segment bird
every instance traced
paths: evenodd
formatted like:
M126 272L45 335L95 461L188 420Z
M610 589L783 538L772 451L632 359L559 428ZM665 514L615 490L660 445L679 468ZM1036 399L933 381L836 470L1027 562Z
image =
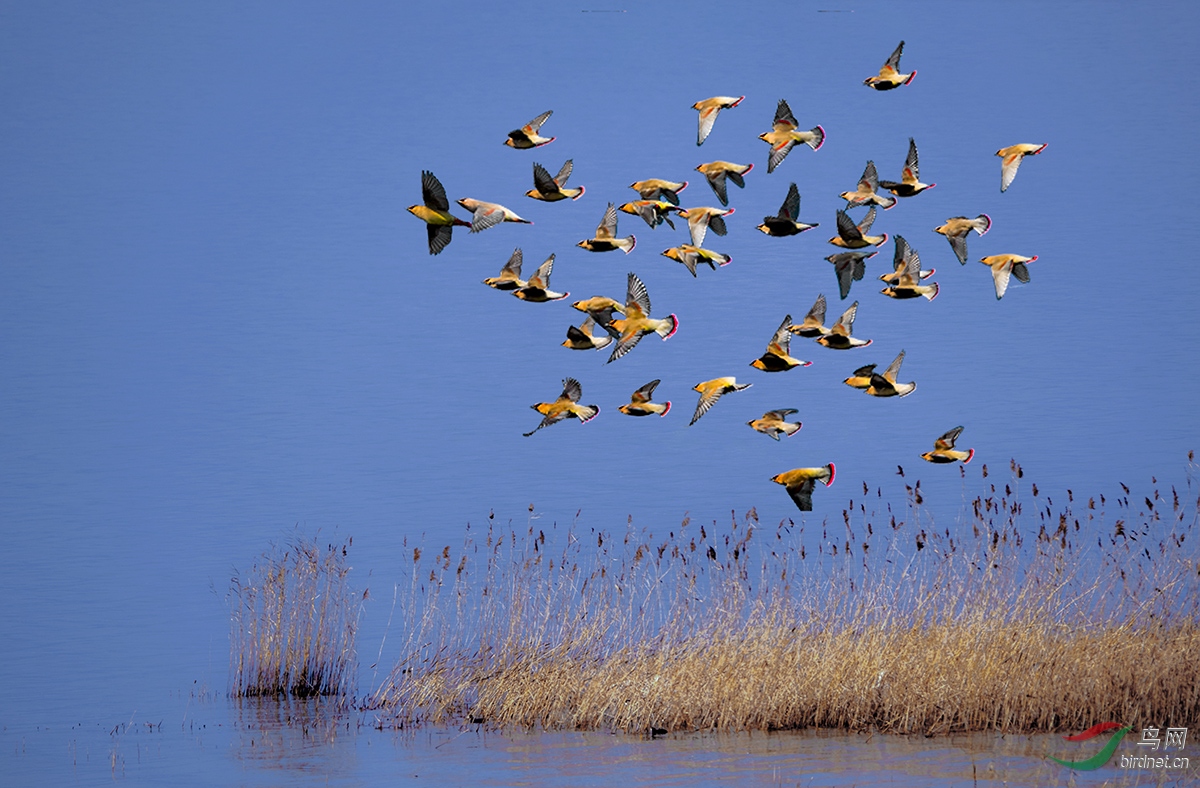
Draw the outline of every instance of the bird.
M856 225L844 210L838 210L837 215L837 225L838 235L829 240L830 244L844 248L853 249L860 249L869 246L879 246L886 242L888 236L885 232L882 236L866 236L872 226L876 216L876 209L873 205L861 222Z
M660 416L665 416L671 408L671 402L655 403L651 401L652 396L654 391L661 381L656 379L635 390L631 396L631 402L618 407L618 410L626 415L633 416L647 416L656 414Z
M731 181L741 189L745 186L744 178L753 168L754 164L742 165L720 160L698 165L695 169L703 174L719 200L722 206L728 206L727 180Z
M490 277L482 280L484 284L498 290L514 290L526 286L526 281L520 278L523 259L523 253L521 248L516 248L501 270L497 277Z
M816 481L822 481L826 487L831 486L834 481L836 469L832 462L824 466L812 468L798 468L773 476L771 481L785 486L789 495L796 504L800 511L812 511L812 494Z
M910 137L909 148L902 174L901 182L885 181L880 181L879 185L897 197L911 197L935 186L936 184L925 184L919 181L919 165L918 152L914 139Z
M992 271L997 301L1003 297L1008 287L1010 276L1015 276L1020 282L1027 283L1031 280L1026 264L1038 259L1037 255L1030 257L1008 254L983 257L979 262L989 266Z
M449 213L449 203L443 186L431 171L422 171L422 196L423 204L409 206L407 210L415 216L426 222L430 255L437 255L451 242L453 226L472 226L467 222L457 218Z
M876 168L873 161L869 159L855 191L842 192L839 196L847 201L846 209L869 205L877 205L886 210L896 205L896 198L878 194L879 182Z
M834 265L836 275L838 280L840 297L843 301L848 295L853 281L861 281L865 274L865 260L873 257L879 252L847 251L828 256L825 259Z
M566 184L573 170L573 160L568 159L562 166L558 174L552 178L549 173L542 165L535 162L533 166L533 176L535 188L525 192L528 197L548 202L555 202L567 199L576 200L585 193L585 187L571 188L566 188Z
M776 216L770 216L764 217L763 223L757 226L758 230L770 236L777 237L784 237L796 235L820 225L803 223L798 220L800 209L800 196L797 185L793 182L789 187L787 195Z
M858 306L857 300L843 313L827 334L817 337L815 341L828 348L842 350L865 347L871 344L874 340L865 340L854 338L851 334Z
M485 202L470 198L458 199L458 204L473 214L470 226L470 233L480 232L504 222L533 224L533 222L519 217L516 213L501 205L494 203Z
M827 306L826 300L823 294L819 294L813 305L806 315L802 323L788 326L789 332L795 335L810 338L821 337L831 332L824 325Z
M731 208L726 210L710 207L696 207L698 208L680 209L676 212L688 221L692 241L691 246L701 247L705 238L707 230L711 228L717 235L723 236L727 235L727 228L723 217L734 214L735 209Z
M597 229L594 238L581 241L576 245L592 252L605 252L619 249L628 254L636 246L636 238L632 235L622 238L616 237L618 216L614 204L610 202L607 207L603 218Z
M596 320L589 314L579 327L570 326L567 331L567 339L561 344L569 349L578 350L602 349L613 341L613 337L607 334L595 334L592 330L596 325Z
M641 198L647 200L654 200L663 199L677 206L679 202L678 193L684 190L688 185L688 181L678 182L673 182L660 179L648 179L632 183L630 187L639 193Z
M625 213L639 216L653 229L665 222L674 230L675 226L670 217L671 212L676 211L677 207L666 200L639 200L625 203L619 206L618 210Z
M899 62L905 42L902 40L881 68L878 75L866 78L863 84L881 91L890 90L910 83L916 75L916 70L907 74L899 73Z
M551 254L547 260L542 264L524 286L514 289L512 294L519 299L534 302L544 302L565 299L570 293L559 293L549 290L549 282L553 267L555 255Z
M569 377L563 380L563 391L554 402L533 404L531 408L541 413L544 417L540 424L533 430L522 435L528 437L544 427L550 426L568 418L577 418L582 423L588 422L599 413L600 407L593 405L578 405L582 392L581 385L576 379Z
M994 154L1002 158L1002 169L1001 192L1006 191L1015 177L1022 161L1025 156L1039 154L1046 148L1047 144L1019 144L1002 148Z
M663 251L662 255L674 260L684 265L693 276L697 277L696 270L698 264L708 264L714 271L719 266L728 265L732 260L731 256L722 254L714 251L686 244L677 247L673 247Z
M775 115L772 131L760 134L758 138L769 143L771 147L768 164L768 173L772 172L787 156L797 142L809 145L815 152L824 144L825 132L820 124L808 131L797 131L798 123L785 99L780 99Z
M943 464L961 461L966 464L971 461L975 453L973 448L966 451L956 451L954 447L956 441L963 431L964 426L958 426L939 437L935 442L934 450L921 454L922 459L932 463Z
M795 409L780 409L767 412L759 419L748 421L747 425L753 429L770 437L778 442L781 434L791 437L802 428L802 422L789 422L785 420L787 416L799 412Z
M554 141L556 137L545 138L538 135L538 131L547 119L553 114L553 110L549 110L538 116L525 125L510 132L504 144L515 149L527 149L541 146Z
M882 374L871 373L870 384L865 390L868 395L879 397L906 396L916 389L916 382L902 383L897 383L896 378L905 355L905 351L901 350L899 354Z
M694 424L725 394L745 390L754 384L738 384L735 377L721 377L702 382L692 388L701 394L694 414L689 426Z
M813 362L800 360L790 356L790 340L791 334L789 330L793 318L788 314L784 319L768 344L765 353L749 365L766 372L785 371L798 366L810 366Z
M718 96L696 102L691 107L699 111L699 122L697 142L697 146L701 146L711 132L717 116L721 110L736 107L744 100L745 96L736 97Z
M632 272L628 274L626 303L619 311L623 314L624 318L611 318L606 328L615 333L617 342L607 362L611 363L633 349L644 335L651 333L657 333L664 341L674 335L680 323L674 313L663 319L651 318L651 303L645 286L637 275Z
M843 383L853 388L865 390L871 386L871 379L877 364L869 364L855 370L852 375L843 381Z
M991 218L986 214L981 214L974 219L958 216L949 218L946 223L934 229L934 231L945 236L948 240L961 265L966 265L968 253L966 241L970 231L974 230L980 236L986 235L991 226Z
M896 299L923 297L931 301L938 295L940 289L937 283L926 285L919 284L922 280L936 272L932 269L923 272L920 267L920 259L916 250L912 248L902 236L896 235L895 248L894 270L892 274L885 274L879 278L889 282L889 286L880 292Z

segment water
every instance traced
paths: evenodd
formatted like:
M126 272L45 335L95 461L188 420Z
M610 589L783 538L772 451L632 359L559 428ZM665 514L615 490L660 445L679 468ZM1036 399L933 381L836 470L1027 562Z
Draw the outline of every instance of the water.
M185 719L193 687L218 692L226 683L228 576L295 531L353 538L356 582L373 590L360 651L377 650L407 539L456 544L467 521L539 518L601 527L720 520L755 506L764 523L801 515L769 477L794 466L838 463L838 485L817 491L810 522L837 517L864 480L896 503L904 499L896 465L921 478L931 515L946 526L983 487L977 468L1005 469L1013 457L1048 495L1114 493L1117 483L1178 485L1200 433L1195 407L1200 275L1190 259L1198 224L1180 189L1200 175L1191 148L1197 78L1188 57L1198 22L1192 5L999 4L966 12L952 3L897 7L838 2L815 6L476 4L447 10L372 3L348 8L221 3L172 8L150 3L0 6L0 458L0 665L0 717L11 779L27 784L45 770L86 783L111 776L64 772L73 724L94 732L92 753L117 723ZM840 313L828 244L840 192L853 186L867 158L895 178L912 135L920 146L922 178L939 186L879 216L877 229L906 237L937 270L942 293L934 303L894 302L874 292L892 252L888 243L850 295L862 302L854 333L876 340L870 349L839 354L797 339L791 349L814 366L770 376L749 368L786 312L800 319L820 291ZM707 242L735 261L696 278L657 253L687 237L622 214L619 232L639 237L633 254L590 255L573 244L591 235L607 204L634 198L626 184L648 176L691 180L683 204L716 204L693 166L718 158L756 165L743 190L731 188L730 235ZM628 270L645 280L657 314L677 313L682 327L666 344L651 336L620 362L560 348L575 296L622 296ZM438 258L425 253L425 228L403 209L420 200L420 170L434 170L451 196L499 200L534 222L455 238ZM1039 255L1029 285L1014 284L998 303L983 265L959 266L934 228L951 215L991 214L992 232L969 241L972 258L1007 251ZM573 292L567 303L527 304L483 286L518 245L531 268L555 252L554 288ZM770 176L763 142L777 99L787 97L802 126L822 124L830 136L821 151L798 149ZM520 437L538 422L528 405L557 396L564 376L575 376L601 416ZM906 349L902 378L920 386L905 400L871 400L839 383L858 365L887 362ZM552 206L525 199L534 160L554 171L568 157L586 196ZM801 187L802 219L822 225L797 239L766 239L752 225L777 210L792 179ZM964 483L954 468L916 467L936 436L959 423L977 456ZM696 381L731 373L753 384L688 428ZM920 71L911 86L880 95L860 86L904 37L904 67ZM666 419L625 419L615 408L653 377L675 408ZM693 101L716 94L746 95L697 150ZM743 424L776 407L798 407L804 430L776 445ZM1002 195L995 149L1016 142L1049 142ZM552 107L549 147L513 152L501 144L508 130ZM190 735L159 739L172 778L196 762ZM205 757L206 782L241 782L238 760L222 747ZM160 774L126 767L126 777L156 783ZM377 767L339 766L357 779Z

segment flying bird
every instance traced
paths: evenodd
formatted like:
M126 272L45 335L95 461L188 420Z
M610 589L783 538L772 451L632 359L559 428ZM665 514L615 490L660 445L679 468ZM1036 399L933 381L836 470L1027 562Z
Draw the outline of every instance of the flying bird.
M443 186L431 171L422 171L422 196L423 204L409 206L407 210L415 216L426 222L430 255L438 255L452 240L452 226L472 226L468 223L449 214L449 203Z
M786 416L799 412L795 409L779 409L766 412L761 418L746 422L751 428L770 437L779 442L781 434L789 437L799 431L802 427L802 422L786 422Z
M582 394L581 384L574 378L569 377L563 380L564 389L555 402L534 404L530 407L545 416L540 424L532 431L523 434L526 438L544 427L550 426L568 418L577 418L582 423L589 421L597 415L600 409L594 405L583 405L577 404Z
M661 381L656 379L635 390L631 396L631 402L618 407L619 411L630 416L645 416L654 415L665 416L671 408L671 402L655 403L651 401L652 396L654 391Z
M702 145L711 132L717 116L721 110L735 107L743 101L746 96L736 97L718 96L696 102L691 107L699 111L699 123L697 145Z
M881 91L890 90L910 83L916 75L916 70L907 74L899 73L899 64L905 41L901 41L881 68L878 75L866 78L863 84Z
M486 278L482 283L498 290L514 290L526 286L526 281L520 278L523 261L523 253L521 248L516 248L509 259L502 268L498 276Z
M617 343L606 363L610 363L626 354L635 347L643 336L650 333L657 333L664 341L675 334L679 322L674 313L663 319L651 318L651 303L645 286L637 275L631 272L628 276L626 304L619 310L624 318L611 318L606 328L617 335Z
M594 238L581 241L576 245L592 252L606 252L619 249L628 254L636 246L636 238L632 235L622 238L616 237L618 216L614 204L610 202L607 207L603 218L597 229Z
M869 246L879 246L886 242L888 236L885 232L882 236L872 236L866 235L870 230L876 217L877 210L873 205L861 222L856 225L844 210L838 210L837 215L837 225L838 235L830 239L829 243L843 248L854 249L860 249Z
M1002 171L1001 192L1006 191L1015 177L1022 161L1025 156L1039 154L1046 148L1048 144L1018 144L1003 148L997 151L995 155L1002 158Z
M731 208L726 210L710 207L699 207L687 209L678 209L677 213L688 221L692 241L691 246L702 247L708 229L711 228L717 235L725 236L728 231L723 217L734 214L735 209Z
M828 348L842 350L865 347L871 344L874 340L864 340L856 338L851 335L858 306L857 300L843 313L827 334L817 337L815 341Z
M674 260L684 265L693 276L697 277L696 270L698 264L706 264L715 271L718 266L728 265L731 261L732 257L714 251L686 244L677 247L673 247L663 251L662 255Z
M480 232L504 222L533 224L533 222L519 217L516 213L501 205L468 198L458 199L458 204L473 214L469 231L473 233Z
M873 373L870 377L870 385L864 390L868 395L879 397L906 396L916 389L916 382L898 383L896 379L906 352L902 350L885 371L882 375Z
M773 476L771 481L785 486L789 495L796 504L800 511L812 511L812 495L816 481L822 481L826 487L831 486L834 481L836 468L832 462L824 466L816 468L798 468Z
M923 297L930 301L937 297L940 288L936 283L925 285L920 284L922 280L936 272L932 269L922 272L919 255L902 236L897 235L895 241L894 272L883 275L881 279L889 282L889 286L880 292L895 299L905 299Z
M1031 280L1026 264L1038 259L1037 255L1030 257L1008 254L983 257L980 262L991 267L994 282L997 301L1003 297L1008 287L1010 276L1014 276L1023 283L1027 283Z
M919 181L919 165L918 152L914 139L910 137L909 148L902 174L901 182L886 181L880 181L880 186L898 197L911 197L935 186L936 184L925 184Z
M527 149L541 146L554 141L556 137L547 138L539 136L538 132L546 120L552 115L554 111L550 110L538 116L522 127L509 132L504 144L515 149Z
M567 339L561 344L565 347L575 350L581 350L600 349L605 347L613 341L613 337L607 334L596 334L593 330L596 326L596 320L589 314L579 327L570 326L567 331Z
M618 210L633 215L639 216L653 229L665 222L674 230L675 226L670 217L671 213L677 210L676 206L665 200L640 200L625 203L619 206Z
M973 457L975 452L973 448L966 451L956 451L954 447L956 441L963 431L964 426L958 426L944 434L936 440L934 450L921 454L922 459L932 463L943 464L961 461L965 464L969 463Z
M764 217L763 223L757 226L760 231L770 236L781 237L796 235L820 225L801 223L798 219L800 208L800 196L797 185L793 181L777 215Z
M547 260L542 264L524 286L513 289L513 295L519 299L534 302L544 302L563 299L569 296L569 292L559 293L549 290L549 282L553 267L555 255L551 254Z
M630 187L639 193L641 198L647 200L655 200L662 199L677 206L679 202L678 193L684 190L688 185L688 181L678 182L673 182L660 179L648 179L632 183Z
M781 99L777 106L772 131L760 134L758 138L769 143L771 147L768 164L768 173L772 172L787 156L796 143L808 144L815 152L823 145L825 138L825 130L819 125L807 131L797 131L798 123L786 101Z
M753 361L750 365L765 372L774 372L785 371L798 366L810 366L813 362L800 360L790 356L790 340L791 334L789 330L793 318L788 314L784 319L768 344L765 353L759 358Z
M852 375L843 381L843 383L853 388L865 390L871 386L871 379L877 364L869 364L855 370Z
M526 192L526 196L548 202L555 202L567 199L576 200L584 194L586 187L566 188L566 184L573 170L573 160L568 159L562 166L558 174L552 178L543 166L535 162L533 166L533 176L535 188Z
M840 297L843 301L848 295L853 282L862 280L865 274L865 260L874 257L878 252L848 251L828 256L824 259L833 264L838 281Z
M727 180L733 182L738 188L745 188L744 176L753 169L754 164L742 165L720 160L699 165L695 169L703 174L719 200L722 206L728 206Z
M792 334L808 338L821 337L831 332L824 325L827 306L826 300L823 294L819 294L813 305L806 315L802 323L788 326L788 331Z
M949 242L960 263L965 265L967 260L967 237L972 229L981 236L987 233L991 225L991 218L986 214L981 214L974 219L961 216L949 218L945 224L934 229L934 231L945 236Z
M689 426L695 423L725 394L743 390L748 388L753 384L737 384L735 377L721 377L702 382L692 388L701 394L693 417Z
M896 205L896 199L878 194L879 182L876 168L873 161L869 160L859 181L855 191L842 192L839 196L847 201L846 209L869 205L877 205L886 210Z

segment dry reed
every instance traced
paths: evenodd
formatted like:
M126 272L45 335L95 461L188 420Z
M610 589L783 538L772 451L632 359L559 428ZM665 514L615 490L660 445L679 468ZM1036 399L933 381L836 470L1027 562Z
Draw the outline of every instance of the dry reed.
M291 545L266 551L244 576L236 571L230 582L232 693L236 696L288 696L305 697L354 693L356 669L355 642L360 613L367 594L353 591L348 584L347 545L319 547L315 542L301 539Z
M983 478L984 495L966 503L954 530L933 528L918 482L907 488L907 504L895 513L877 489L842 512L842 523L820 523L821 539L788 521L773 529L760 527L754 510L722 529L688 522L659 536L631 526L621 535L573 526L548 538L531 520L520 530L490 522L485 533L469 530L462 549L413 550L411 578L398 595L404 642L401 659L370 701L396 725L469 721L557 729L682 730L794 729L812 726L925 734L988 730L1014 732L1081 730L1105 719L1186 726L1200 720L1200 534L1200 506L1191 462L1185 489L1131 503L1128 487L1120 498L1054 506L1013 462L1007 484Z

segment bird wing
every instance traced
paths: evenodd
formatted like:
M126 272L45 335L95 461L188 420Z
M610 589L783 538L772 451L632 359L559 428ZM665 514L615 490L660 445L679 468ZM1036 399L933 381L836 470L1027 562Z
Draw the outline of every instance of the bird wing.
M567 411L559 411L546 415L535 429L529 432L523 434L523 436L528 437L541 429L552 425L561 421L567 417Z
M915 183L919 181L918 172L919 165L917 148L914 139L910 137L910 142L909 149L904 170L902 174L902 180L907 183Z
M965 265L968 255L966 233L959 235L947 236L950 244L960 263Z
M710 219L709 214L695 209L688 210L688 221L692 242L691 246L701 247L707 232Z
M422 171L422 198L425 205L433 209L444 212L449 210L449 202L443 186L431 171Z
M439 253L449 244L452 239L452 226L448 225L437 225L427 224L427 231L428 243L431 254L435 255Z
M519 130L530 136L535 134L549 117L553 114L553 110L549 110L539 115L524 126Z
M802 479L798 484L790 484L785 487L789 495L801 511L812 511L812 493L815 486L815 479L811 478Z
M806 320L813 319L819 324L823 325L826 317L827 302L823 294L819 294L814 304L806 315Z
M501 269L501 276L506 273L519 280L523 263L523 252L521 248L516 248L510 258Z
M839 236L846 241L862 241L863 234L859 227L855 225L853 221L844 210L839 210L837 213L837 228Z
M643 316L648 317L651 313L651 303L644 284L637 275L632 272L628 274L626 308L627 317Z
M697 145L701 145L710 134L721 107L718 105L704 108L699 113L699 123Z
M592 341L591 333L582 329L590 323L595 323L590 316L584 322L581 327L569 326L567 330L567 336L569 340L575 343L584 343Z
M852 376L859 377L865 377L872 376L876 367L876 364L869 364L855 370Z
M726 181L727 177L730 173L723 169L705 174L707 179L714 192L723 206L728 205L727 188Z
M538 163L533 163L533 177L536 190L543 195L558 193L560 190L560 185L549 173L543 166Z
M773 123L776 130L790 130L798 127L798 123L785 99L781 99L778 103Z
M877 209L873 204L862 221L857 225L857 229L860 233L860 237L865 236L870 230L875 220L877 213Z
M884 372L883 376L889 383L894 384L905 355L905 351L903 349Z
M780 409L769 411L762 416L763 420L773 420L784 421L787 415L798 413L797 409L789 409Z
M786 356L790 354L790 339L791 335L787 328L792 324L792 318L789 313L785 317L767 347L767 353L782 356Z
M631 401L635 403L644 403L650 401L654 391L661 381L660 379L656 379L639 388L632 394Z
M628 331L619 335L615 346L606 363L610 363L620 358L634 348L638 343L644 334L639 330Z
M559 399L565 399L574 402L578 402L582 393L582 388L580 383L574 378L569 377L563 380L564 387Z
M861 263L861 260L851 255L836 255L830 260L833 262L838 281L840 298L844 300L847 297L852 285L853 276L857 268L856 263Z
M1022 262L1015 262L1012 267L1012 273L1017 279L1023 283L1028 283L1030 280L1030 276L1026 264Z
M483 203L474 211L472 219L470 232L474 233L479 232L500 224L504 219L504 211L500 206L492 204Z
M905 268L909 247L905 239L901 236L897 235L895 239L894 257L893 260L894 271L898 272L902 272Z
M891 69L892 72L897 73L899 69L899 64L905 42L902 40L888 58L883 67L884 70ZM882 76L885 71L881 71Z
M792 182L788 192L778 214L778 218L794 221L798 219L800 208L800 197L796 183Z
M531 287L545 289L549 287L549 282L552 271L555 258L555 254L551 254L547 260L538 268L533 276L528 281L528 286Z
M842 314L831 330L833 333L849 337L851 333L857 310L858 302L856 301Z
M1004 193L1014 179L1024 156L1020 151L1016 151L1009 154L1002 159L1002 178L1001 191Z
M860 179L858 186L858 191L864 193L874 193L878 188L878 177L876 167L873 160L869 160Z
M727 235L727 228L723 216L719 215L711 215L708 221L708 225L717 235L722 236Z
M998 266L992 266L992 272L997 300L1001 299L1006 292L1009 282L1012 269L1012 264L1007 262Z
M554 179L557 185L561 188L565 186L573 170L573 159L567 159Z
M720 398L726 392L722 386L709 389L702 394L699 400L693 417L689 425L693 424L701 418Z
M768 167L768 173L772 172L787 156L792 148L794 147L795 141L789 138L776 145L772 146L769 156Z
M597 226L596 239L610 239L615 238L617 227L617 212L613 203L609 203L601 223Z
M935 442L935 450L949 450L954 448L955 442L963 430L964 426L958 426L939 437Z

